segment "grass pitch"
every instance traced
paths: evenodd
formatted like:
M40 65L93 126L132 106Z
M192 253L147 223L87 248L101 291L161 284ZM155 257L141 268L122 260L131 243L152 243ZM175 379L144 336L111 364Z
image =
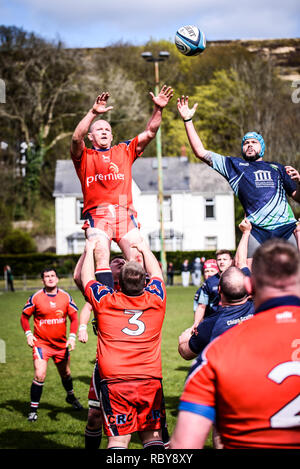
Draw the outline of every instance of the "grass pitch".
M76 347L71 356L71 368L75 393L84 407L83 412L74 411L65 401L66 392L63 388L56 368L52 361L49 361L47 375L39 409L37 422L31 423L27 421L30 398L30 388L33 376L32 351L27 345L25 336L20 325L20 317L22 309L31 292L0 293L0 362L0 449L84 449L84 431L87 419L88 392L96 353L96 337L93 333L91 325L88 326L89 340L87 344L82 344L77 340ZM163 328L162 345L163 380L169 433L172 434L176 421L178 404L190 363L181 358L177 350L179 334L193 323L193 298L197 287L187 287L174 286L167 288L167 310ZM69 291L80 310L84 303L84 299L78 290ZM129 449L142 449L138 436L133 434ZM105 448L107 439L103 436L100 448ZM33 321L31 317L30 322L33 331ZM212 446L209 440L207 447Z

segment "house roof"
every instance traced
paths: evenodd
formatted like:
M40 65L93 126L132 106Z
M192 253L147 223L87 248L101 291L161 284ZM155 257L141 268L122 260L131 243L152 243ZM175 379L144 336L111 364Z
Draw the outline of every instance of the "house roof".
M177 192L186 192L211 194L232 193L230 186L224 178L210 167L204 163L190 163L186 157L162 157L163 179L163 189L165 194ZM57 160L53 196L71 196L82 197L81 185L72 161L70 160ZM133 165L132 170L133 179L139 188L143 193L153 193L158 191L158 166L156 157L143 158L138 158Z

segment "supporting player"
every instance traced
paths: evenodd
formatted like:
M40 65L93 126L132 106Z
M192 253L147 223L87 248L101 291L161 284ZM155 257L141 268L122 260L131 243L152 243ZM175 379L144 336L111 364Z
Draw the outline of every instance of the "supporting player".
M94 280L94 254L95 240L88 240L86 244L86 253L82 267L82 281L86 297L91 304L97 320L98 335L97 359L99 379L94 382L99 385L98 396L101 392L102 409L104 413L104 430L109 439L108 448L114 449L127 448L133 432L138 431L144 447L153 450L164 450L164 444L162 440L162 430L165 426L165 410L162 386L161 361L161 331L165 313L166 301L166 293L159 264L149 248L144 241L135 246L143 256L145 271L140 263L130 261L123 266L120 276L121 292L116 292ZM150 280L145 288L146 272L150 275Z
M47 367L49 358L52 358L61 377L62 383L67 393L66 400L75 410L81 410L82 406L74 394L73 385L70 367L70 351L74 350L77 330L78 326L77 307L68 293L57 287L59 281L55 269L49 267L43 270L41 274L44 288L33 294L28 300L23 309L21 317L21 325L25 333L27 340L27 344L31 347L33 352L34 378L31 387L31 397L30 412L28 418L29 421L33 422L37 420L37 412L41 397L46 376ZM69 338L66 337L67 327L67 316L71 320ZM30 316L34 316L34 332L31 331L29 322Z
M100 400L97 391L96 381L99 375L98 372L97 362L96 362L91 380L88 398L88 402L89 406L87 423L85 429L85 449L99 449L102 437L102 415L100 405ZM92 311L92 307L90 303L87 302L81 311L79 325L78 340L83 343L87 343L88 339L87 326L89 322ZM120 270L125 263L125 259L117 256L118 257L113 258L110 264L114 282L114 291L120 291L119 280ZM96 325L93 324L94 330L97 336ZM80 276L80 271L76 271ZM79 267L81 269L80 264Z
M255 132L249 132L244 135L241 144L242 158L226 156L221 155L205 149L201 140L196 131L192 121L197 105L190 109L188 105L188 96L182 96L177 103L178 110L184 122L187 135L192 149L196 157L206 163L219 173L228 181L244 208L245 214L252 226L252 230L249 238L248 249L248 264L250 268L253 254L256 248L266 240L274 237L286 239L296 245L294 233L296 225L296 220L287 199L287 195L292 197L296 201L300 203L300 174L293 168L284 166L278 163L272 163L264 161L265 143L263 137Z
M300 254L296 247L282 239L273 239L266 242L255 251L253 259L252 277L245 277L247 291L254 296L255 316L224 333L210 343L204 352L202 364L190 374L181 397L177 424L171 439L171 449L184 449L203 448L213 422L216 422L225 449L300 449L299 390L300 363L299 357L300 307Z
M130 245L142 241L137 220L137 214L133 206L132 197L132 181L131 168L133 163L143 152L146 147L155 137L161 123L163 110L173 95L173 90L169 87L163 86L157 97L150 93L154 106L154 111L144 131L131 140L111 146L113 138L111 126L107 121L100 119L95 121L95 119L111 110L113 106L107 106L109 95L106 91L98 96L93 106L75 129L71 144L71 156L80 181L84 198L84 205L83 214L86 221L84 226L87 238L96 237L99 241L95 252L96 264L96 277L100 282L113 288L113 282L111 272L109 268L110 246L112 240L116 241L127 260L143 261L139 252ZM92 144L92 149L87 149L84 142L87 135Z
M193 328L195 331L198 325L204 318L216 313L218 306L220 302L220 298L218 288L219 283L221 274L228 268L233 264L233 259L232 255L230 251L225 249L216 251L216 261L218 272L214 275L208 277L200 288L198 299L198 304L194 311L194 321Z

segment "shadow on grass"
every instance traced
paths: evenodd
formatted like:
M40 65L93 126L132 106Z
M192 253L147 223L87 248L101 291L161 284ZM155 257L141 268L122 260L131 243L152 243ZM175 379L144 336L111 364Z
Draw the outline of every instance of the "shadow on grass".
M55 407L45 402L41 402L39 407L39 411L44 410L48 410L47 417L53 421L57 420L58 415L63 414L71 415L78 420L85 422L87 419L88 409L84 409L80 411L73 409L70 404L68 407L55 406ZM17 412L22 415L26 418L28 417L29 409L29 402L23 402L19 400L10 400L3 403L1 407L6 410L10 412Z
M49 440L49 436L58 434L54 431L51 432L47 431L39 431L35 430L33 434L31 426L36 424L31 424L28 422L29 426L28 431L12 429L13 430L7 430L0 433L0 447L3 449L69 449L73 448L68 446L59 444L56 442Z

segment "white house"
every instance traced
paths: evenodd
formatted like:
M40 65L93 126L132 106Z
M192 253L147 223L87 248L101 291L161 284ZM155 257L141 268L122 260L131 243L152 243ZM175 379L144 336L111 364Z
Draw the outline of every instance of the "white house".
M162 162L163 169L164 219L165 245L166 251L184 250L182 251L226 249L235 250L235 242L234 195L227 181L215 171L204 163L190 163L186 157L163 157ZM57 254L81 253L84 248L84 236L82 214L83 201L80 183L71 160L57 160L54 191L56 215L56 250ZM159 214L157 158L140 158L135 161L132 169L133 181L133 201L138 214L138 219L141 225L141 233L149 242L152 250L159 251L160 247L159 233L160 229ZM118 247L113 242L112 251L119 251Z

